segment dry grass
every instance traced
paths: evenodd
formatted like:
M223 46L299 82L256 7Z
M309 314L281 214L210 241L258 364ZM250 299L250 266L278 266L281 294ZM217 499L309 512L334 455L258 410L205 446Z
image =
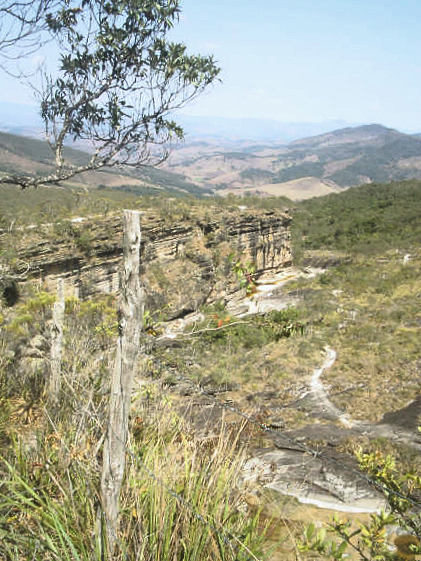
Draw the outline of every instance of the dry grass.
M312 177L301 178L282 183L264 183L254 186L241 187L234 190L229 188L225 189L220 192L223 196L229 193L241 194L247 193L263 193L278 197L282 196L287 197L293 201L298 201L339 192L340 188L336 187L332 182L327 183L320 179Z
M114 312L112 297L79 303L74 297L67 302L60 411L53 415L46 409L42 380L33 401L16 397L22 385L31 381L30 371L13 385L5 383L10 379L10 363L2 363L0 368L1 388L8 391L1 394L0 441L2 445L0 499L0 555L10 560L33 559L85 561L104 560L100 517L99 481L101 470L101 448L105 431L110 364L107 350L115 339L113 327ZM263 526L257 533L258 517L239 507L244 501L236 483L246 453L237 440L242 429L233 433L223 429L211 442L198 440L168 401L157 398L154 417L150 416L150 401L144 393L132 414L132 436L128 451L125 483L122 491L118 549L113 559L173 560L200 559L211 561L226 561L256 555L260 556ZM23 346L49 318L52 301L43 292L32 295L4 320L8 328L21 313L31 311L30 321L18 324L19 333L9 329L2 331L2 337L18 339ZM100 325L107 327L98 331Z

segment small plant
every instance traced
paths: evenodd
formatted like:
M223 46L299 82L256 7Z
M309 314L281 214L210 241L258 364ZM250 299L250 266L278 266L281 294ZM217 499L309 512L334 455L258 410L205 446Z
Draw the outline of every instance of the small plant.
M255 264L251 262L245 264L241 262L240 258L235 256L235 254L229 254L229 259L232 264L232 270L236 276L239 281L240 289L246 288L246 296L251 296L256 292L257 288L255 281L255 277L256 269Z
M89 231L85 231L75 230L74 242L77 248L86 255L90 255L92 251L93 247L93 240L92 236Z
M56 237L68 239L79 250L89 256L92 250L93 240L91 232L82 226L77 227L69 220L62 220L54 223L53 230Z
M21 337L25 335L34 336L39 329L40 324L45 322L50 317L52 306L56 298L55 296L45 291L40 291L28 300L15 308L16 313L9 323L5 325L5 330L15 336Z
M299 548L300 552L317 552L322 558L340 560L349 558L349 551L353 550L361 561L380 561L408 559L416 559L421 553L421 527L419 514L412 506L419 501L421 490L421 477L413 473L400 474L396 467L394 458L389 455L385 456L378 452L366 454L361 451L356 453L361 467L376 483L382 489L387 500L390 511L371 515L369 523L359 524L356 528L348 521L343 521L336 517L326 528L316 531L314 524L310 524L307 528ZM392 545L389 540L387 528L393 525L399 526L403 533L397 536L393 542L396 551L391 550ZM327 531L333 538L327 539Z
M56 299L56 296L44 291L40 291L32 298L25 304L24 308L31 312L36 312L38 311L45 312L48 308L49 310Z
M63 238L74 237L75 233L75 228L71 221L67 220L61 220L54 222L53 229L55 236Z
M152 336L152 337L156 337L162 333L161 319L155 320L154 316L149 310L145 310L143 316L143 331Z

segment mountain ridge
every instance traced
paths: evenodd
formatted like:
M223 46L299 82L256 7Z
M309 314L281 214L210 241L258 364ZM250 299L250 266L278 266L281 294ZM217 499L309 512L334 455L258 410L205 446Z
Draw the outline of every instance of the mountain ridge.
M392 181L421 178L421 136L407 134L380 124L371 124L343 128L296 140L286 145L245 142L222 145L214 140L196 139L188 141L174 149L169 159L159 168L145 167L139 170L109 169L76 177L72 185L117 189L136 194L167 192L171 194L191 194L197 196L215 193L222 195L230 193L241 195L247 192L269 196L285 196L297 200L314 197L365 183L385 183ZM0 132L0 170L5 172L34 173L44 173L52 170L53 158L47 143L26 136ZM66 147L67 155L75 164L82 164L89 156L87 152Z
M318 135L297 140L285 146L266 146L240 148L235 151L224 151L213 145L192 146L188 144L174 151L166 167L172 171L176 170L197 183L218 190L221 194L231 192L239 194L250 192L274 195L286 195L297 200L326 193L326 186L334 191L366 183L380 183L421 177L421 138L417 135L409 135L379 124L371 124L339 129ZM314 179L314 192L298 190L295 197L290 183L304 178Z
M198 196L211 193L208 189L198 186L179 175L166 170L146 166L137 170L116 168L111 168L79 174L72 180L62 184L72 187L112 188L134 194L157 194L164 191L173 195L182 194L192 194ZM0 173L43 174L52 172L54 161L53 154L46 142L25 136L0 131ZM88 152L70 147L64 147L64 154L73 165L81 165L87 162L90 156Z
M314 145L328 143L331 141L339 143L358 142L370 143L377 138L387 135L395 135L404 136L406 134L380 124L369 124L367 125L361 125L354 127L347 127L331 131L322 134L304 138L294 141L289 144L290 146L307 145Z

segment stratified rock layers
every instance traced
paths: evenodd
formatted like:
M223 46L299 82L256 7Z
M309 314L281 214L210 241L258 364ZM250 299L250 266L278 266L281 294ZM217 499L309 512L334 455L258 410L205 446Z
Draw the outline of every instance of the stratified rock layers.
M233 274L233 262L240 261L247 266L252 262L258 274L270 270L276 272L291 264L291 254L289 226L292 218L287 214L274 211L247 211L221 212L220 219L184 220L177 221L172 217L163 217L151 212L143 212L141 220L142 237L141 252L142 278L147 294L147 304L150 310L164 310L167 318L178 317L196 309L204 303L227 297L239 288L239 279ZM120 215L107 216L94 218L72 223L72 235L56 237L49 227L40 228L32 243L21 243L18 251L20 264L25 270L22 280L38 280L54 291L58 277L66 278L66 292L84 298L98 292L111 293L119 291L119 273L122 257L121 243L122 235L122 223Z

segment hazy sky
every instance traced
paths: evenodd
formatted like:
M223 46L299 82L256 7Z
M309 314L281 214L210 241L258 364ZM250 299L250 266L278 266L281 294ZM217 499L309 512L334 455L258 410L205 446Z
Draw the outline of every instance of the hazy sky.
M172 37L187 43L191 52L212 53L222 68L221 83L215 86L183 112L190 115L232 117L266 118L284 121L316 122L339 119L354 123L379 123L406 131L421 132L421 0L260 0L181 0L182 18ZM25 90L2 75L1 101L27 102L29 97Z
M357 123L379 123L404 130L421 131L421 0L260 0L182 0L183 16L175 35L186 42L194 51L214 54L223 70L222 82L184 112L193 115L272 118L283 121L320 121L339 119Z

